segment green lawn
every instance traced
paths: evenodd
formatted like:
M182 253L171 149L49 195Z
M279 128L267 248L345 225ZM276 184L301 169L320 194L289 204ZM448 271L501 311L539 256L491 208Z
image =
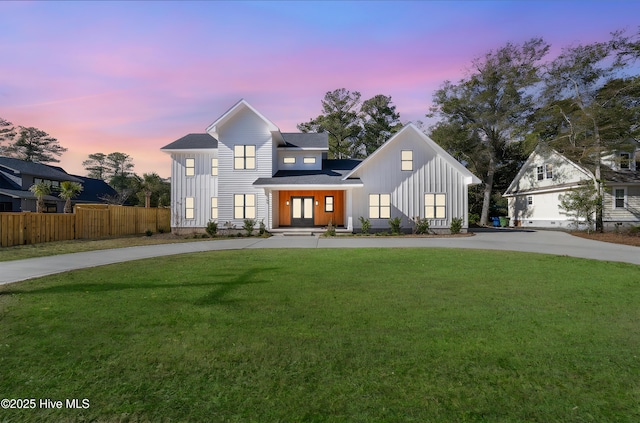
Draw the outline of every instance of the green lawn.
M89 399L89 409L0 410L0 421L66 421L395 422L635 422L640 421L640 266L531 254L443 249L314 249L221 251L124 263L0 287L0 390L2 398Z

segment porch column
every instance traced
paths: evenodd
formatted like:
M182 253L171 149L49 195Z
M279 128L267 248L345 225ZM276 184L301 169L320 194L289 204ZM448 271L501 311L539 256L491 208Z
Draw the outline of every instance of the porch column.
M348 188L345 192L346 197L345 201L346 205L345 215L346 219L346 229L350 231L353 231L353 220L352 215L353 211L352 210L353 206L352 201L352 190Z

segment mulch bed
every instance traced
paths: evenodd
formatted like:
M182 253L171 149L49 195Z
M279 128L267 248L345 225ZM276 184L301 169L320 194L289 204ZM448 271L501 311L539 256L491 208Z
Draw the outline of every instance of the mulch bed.
M592 233L588 234L585 232L572 232L571 234L579 237L594 240L606 242L636 246L640 247L640 237L638 234L620 233L611 232L597 233Z

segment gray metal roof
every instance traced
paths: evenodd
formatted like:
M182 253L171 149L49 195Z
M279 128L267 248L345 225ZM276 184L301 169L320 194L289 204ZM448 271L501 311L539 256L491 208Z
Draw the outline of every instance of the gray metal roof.
M218 146L218 141L210 135L206 133L193 133L184 136L173 142L161 148L163 150L178 150L201 149L216 149Z
M82 182L81 180L68 174L58 168L39 163L29 162L22 160L8 157L0 156L0 170L21 175L26 174L35 176L41 178L62 181Z
M0 189L0 195L8 196L13 198L28 199L37 199L37 197L30 191L16 190ZM49 195L45 195L42 199L49 201L65 201L57 197Z
M263 185L342 185L346 186L355 185L359 185L363 182L358 178L343 180L344 176L361 162L361 160L353 159L344 159L340 160L323 160L323 168L319 170L280 170L271 178L259 178L252 184L258 186Z
M285 148L290 148L325 149L328 149L328 133L281 133L282 137L285 142Z

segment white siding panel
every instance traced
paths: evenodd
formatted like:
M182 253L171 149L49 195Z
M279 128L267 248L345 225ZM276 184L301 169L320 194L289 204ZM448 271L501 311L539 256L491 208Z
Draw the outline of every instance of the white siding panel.
M172 153L172 164L171 195L172 213L171 224L172 228L204 228L211 217L211 197L217 196L217 177L211 175L211 159L217 157L217 152L213 149L210 153L196 152L191 153L187 152ZM185 201L187 197L194 197L194 219L185 219ZM186 168L185 164L187 158L193 158L195 162L195 176L186 176Z
M257 203L256 215L258 221L264 219L267 224L267 198L263 189L254 187L252 182L261 177L271 177L273 173L273 160L272 156L273 148L272 135L265 121L251 111L247 109L224 124L219 130L219 178L218 182L219 192L219 223L231 222L240 228L243 224L242 219L233 219L233 194L255 194ZM238 170L233 168L234 158L233 151L234 145L256 145L256 169Z

